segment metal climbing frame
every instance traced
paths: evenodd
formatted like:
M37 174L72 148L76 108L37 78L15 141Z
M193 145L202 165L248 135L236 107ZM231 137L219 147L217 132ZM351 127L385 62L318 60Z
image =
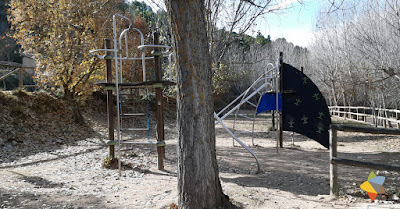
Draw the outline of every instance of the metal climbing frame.
M223 126L228 133L232 136L233 140L233 146L235 141L236 141L248 151L255 158L257 165L257 173L260 169L257 157L253 151L240 140L237 136L238 133L244 133L242 132L235 132L235 124L238 117L243 117L249 119L253 122L252 127L252 131L247 133L252 133L252 143L254 146L254 136L253 138L254 131L255 121L257 109L259 105L261 98L264 93L271 92L279 92L279 61L275 66L271 63L267 65L266 69L267 68L266 72L253 82L253 84L234 100L223 109L217 113L214 112L214 116L216 119L215 126L219 123ZM240 114L239 110L244 104L248 104L256 109L255 110L252 118L248 116ZM235 114L233 128L231 131L223 122L223 120L233 113ZM253 98L258 94L259 98L257 104L255 104L249 100ZM276 107L278 108L278 94L276 94L276 100L277 102ZM277 108L276 112L278 112Z
M158 143L149 140L150 122L149 113L148 88L153 88L154 86L147 81L146 74L146 68L145 61L155 57L145 57L145 50L148 49L157 48L166 49L166 51L161 51L162 57L168 57L170 53L169 50L172 47L161 45L144 45L144 37L142 33L139 29L133 27L132 21L128 18L119 14L113 14L113 31L114 49L101 49L91 50L90 53L93 54L97 52L113 52L115 56L113 56L115 68L115 91L117 100L116 109L116 118L117 124L116 131L117 129L118 157L119 173L121 176L121 163L120 159L121 155L121 144L151 144L158 145ZM127 114L123 113L122 95L124 96L121 92L123 88L132 89L146 88L147 112L147 128L127 128L123 127L123 118L128 117L139 116L139 113L131 113ZM143 80L142 85L131 85L131 82L127 83L123 83L123 65L125 61L141 61L142 63ZM141 57L130 56L128 41L128 32L133 31L139 32L141 43L137 48L141 51ZM123 130L132 131L147 131L147 142L122 141L122 136ZM126 20L129 22L129 27L125 29L118 35L117 30L117 19Z

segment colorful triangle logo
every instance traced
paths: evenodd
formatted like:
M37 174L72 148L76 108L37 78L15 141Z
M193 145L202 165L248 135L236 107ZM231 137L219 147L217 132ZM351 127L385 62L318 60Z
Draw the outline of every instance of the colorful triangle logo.
M381 176L376 176L376 175L372 170L368 177L368 180L364 182L360 185L360 188L368 193L369 198L373 201L375 200L378 194L384 194L385 192L385 190L383 186L382 186L385 180L385 177Z

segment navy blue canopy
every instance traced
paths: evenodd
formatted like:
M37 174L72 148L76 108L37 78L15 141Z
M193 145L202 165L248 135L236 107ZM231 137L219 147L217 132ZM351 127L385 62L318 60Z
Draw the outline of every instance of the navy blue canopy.
M284 63L283 66L283 113L283 131L292 131L306 136L317 141L322 145L327 148L329 147L329 127L331 123L331 120L328 107L323 96L315 84L303 73L292 66Z

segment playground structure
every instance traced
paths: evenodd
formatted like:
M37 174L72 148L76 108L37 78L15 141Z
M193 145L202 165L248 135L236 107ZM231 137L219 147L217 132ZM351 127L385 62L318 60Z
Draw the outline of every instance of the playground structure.
M113 15L114 49L111 48L110 40L106 40L105 49L96 49L90 53L105 52L105 56L97 56L106 60L107 68L107 82L98 84L107 88L108 108L109 141L110 155L114 160L114 145L118 145L118 161L119 175L121 175L121 144L148 144L157 146L158 162L158 169L163 169L163 160L165 153L163 105L162 88L176 83L162 80L161 57L169 57L170 65L173 54L168 51L161 52L160 49L169 49L170 47L158 44L158 35L154 33L154 44L145 46L143 34L131 24L118 35L116 31L116 21L117 17L130 20L122 15ZM277 126L277 149L282 146L283 131L300 131L292 129L294 123L282 107L290 102L298 107L302 102L308 105L303 92L294 86L284 85L284 75L293 77L295 74L301 85L307 84L309 78L294 68L283 63L283 55L281 52L277 63L268 65L265 72L246 90L222 110L213 114L216 120L215 125L220 124L233 137L233 143L237 142L242 146L254 157L257 167L257 173L261 170L256 154L236 136L242 132L235 130L235 125L239 117L245 118L252 121L252 130L247 133L252 133L252 145L254 145L254 131L255 119L261 105L261 101L265 95L273 95L275 104L264 110L272 111L273 120L273 127ZM379 169L399 171L399 166L382 165L351 160L337 158L337 131L353 131L384 134L400 134L398 130L390 131L382 129L366 130L357 128L331 125L331 127L323 127L325 132L329 132L330 164L330 190L333 195L338 195L338 176L337 165L340 164ZM123 90L131 91L143 89L146 96L147 114L134 112L126 113L123 102ZM149 123L148 92L151 88L156 90L157 141L150 141L149 136L150 127ZM124 63L130 61L141 61L142 65L143 78L141 82L131 81L125 81L122 71ZM128 35L132 30L139 33L141 40L141 44L138 49L144 50L150 48L155 49L152 53L153 57L146 57L143 50L140 58L129 54ZM139 116L147 116L147 126L143 128L125 128L125 119ZM136 141L128 139L122 134L128 131L147 131L147 141ZM145 60L154 59L155 81L147 81ZM240 109L246 104L255 109L252 116L241 114ZM322 96L318 90L314 95L306 94L309 100L315 99L314 103L322 101ZM223 120L234 113L234 121L232 129L228 128ZM318 118L322 121L323 116L330 119L329 113L325 114L314 115L306 110L310 117ZM112 58L115 65L115 78L113 83L111 67ZM114 121L115 117L117 122L117 141L114 140ZM116 97L116 113L114 113L113 90ZM312 131L321 133L323 129L319 126ZM326 147L326 139L316 140ZM303 116L304 125L312 121ZM125 50L122 46L123 38L125 42ZM275 118L279 121L275 125ZM298 117L295 125L301 118ZM318 104L324 106L325 102ZM302 113L304 109L300 109Z
M118 150L117 154L119 173L121 175L121 144L145 144L157 146L158 160L158 169L163 169L163 160L165 151L164 132L163 100L162 91L163 88L175 84L174 82L162 80L161 57L168 57L170 69L171 67L171 61L174 54L168 51L171 47L158 44L158 34L154 33L154 43L151 45L144 45L144 37L139 29L132 27L132 23L130 19L116 13L113 17L114 48L111 50L111 40L105 39L105 49L99 49L91 50L90 53L100 59L106 60L107 72L107 82L97 84L107 89L108 111L108 144L110 149L109 156L115 160L115 153L114 146L117 145ZM258 78L251 86L230 104L218 113L213 113L217 120L216 124L220 123L236 141L248 151L255 159L257 163L257 171L261 170L255 153L236 136L239 132L233 132L222 123L226 117L233 113L235 114L235 124L239 117L247 117L239 113L240 109L243 104L249 104L256 109L253 119L255 118L258 105L262 95L268 92L278 92L279 76L279 67L282 62L282 54L281 52L277 65L269 64L265 73ZM132 91L141 89L145 90L146 105L147 113L127 112L125 101ZM157 126L157 141L150 140L150 120L148 95L148 91L154 88L156 92L156 102L157 106L156 110ZM127 80L123 74L123 68L125 63L130 61L141 61L143 76L142 81ZM136 32L139 34L141 43L137 48L142 51L139 58L135 53L132 57L128 44L128 32ZM146 67L145 60L154 59L155 76L155 80L149 81L146 75ZM128 125L133 125L136 123L127 123L126 120L132 118L142 117L147 116L146 127L128 127ZM147 140L138 141L128 137L126 132L137 132L140 131L147 131ZM119 34L117 32L117 18L129 21L130 25ZM146 57L144 50L153 48L152 57ZM115 73L113 78L111 61L114 60ZM117 108L114 108L113 95L113 91L115 94ZM104 56L97 55L96 52L105 52ZM257 94L259 96L258 100L251 102ZM117 122L116 129L114 127L114 118ZM117 141L114 137L114 129L116 131ZM220 115L230 109L224 116ZM252 132L254 132L254 119ZM169 77L173 78L170 71ZM165 52L159 49L167 49ZM122 92L127 90L129 92Z
M133 27L132 21L128 18L116 13L113 17L113 35L114 47L112 50L110 40L105 39L105 49L97 49L89 51L100 59L106 60L107 72L107 82L97 84L107 89L108 111L108 144L110 148L110 152L109 156L115 160L114 145L117 145L118 149L117 155L118 163L119 175L121 175L121 144L144 144L157 146L158 162L158 169L162 170L164 166L163 161L165 153L163 100L162 89L170 85L175 85L174 82L162 80L161 57L168 57L171 52L169 52L170 46L160 45L158 33L154 33L154 43L151 45L144 45L144 37L142 33L139 29ZM156 96L157 140L150 140L150 120L148 91L155 88ZM132 80L127 80L123 74L123 69L127 62L134 62L141 61L143 75L142 80L136 81L134 75ZM130 35L135 32L139 34L141 44L137 47L141 52L141 56L137 57L129 48L128 40ZM134 102L134 97L141 94L146 98L146 113L138 112ZM149 81L147 77L145 60L154 59L154 68L155 80ZM129 27L124 29L119 35L117 32L117 19L125 20L129 22ZM138 141L134 137L135 132L143 132L147 132L147 139ZM146 127L135 127L136 122L141 117L146 117ZM113 80L111 67L111 60L114 60L115 75ZM151 57L146 57L145 50L153 49ZM116 127L116 132L117 139L115 142L114 133L114 118L117 122ZM116 110L114 114L113 90L115 92L116 102ZM98 56L95 52L106 52L105 56ZM160 49L166 49L164 52Z
M107 72L107 83L97 83L107 89L108 111L108 144L110 149L109 156L115 160L115 153L114 146L117 145L118 150L117 154L119 173L121 175L121 144L145 144L157 146L158 162L158 169L163 169L163 160L165 151L164 132L163 99L162 92L162 88L175 84L174 82L162 80L161 57L168 57L170 69L172 58L174 54L168 51L160 51L160 49L165 49L169 50L171 47L158 44L158 34L154 33L154 43L151 45L145 45L143 35L139 29L132 27L132 23L130 19L116 13L113 17L114 49L111 49L111 40L105 39L105 49L99 49L91 50L90 53L100 59L106 60ZM278 81L273 80L278 76L277 68L270 64L270 69L259 78L250 88L234 101L231 105L240 99L240 104L235 106L226 116L236 111L235 115L239 115L240 106L245 103L256 105L248 100L257 95L262 95L263 92L273 90L273 87ZM126 90L130 91L139 89L145 89L146 107L148 113L142 113L134 112L126 113L124 97L130 94L122 91ZM157 126L157 141L153 141L149 139L150 128L148 90L155 88L156 94L156 102L157 106L156 110ZM131 81L126 81L122 71L124 64L130 61L141 61L142 65L143 78L141 82ZM131 56L128 44L128 31L139 32L141 43L137 48L142 51L141 56ZM147 116L147 127L126 127L126 120L133 117L140 117ZM146 69L145 60L154 59L155 77L155 81L148 81L146 74ZM138 131L147 131L147 140L136 141L126 136L129 131L133 132ZM117 18L129 20L130 26L117 35ZM260 169L258 163L257 158L253 151L243 143L227 128L226 129L240 145L250 152L257 162L258 170ZM214 114L219 123L226 127L222 121L225 117L219 118L219 115L231 106L228 106L218 114ZM153 48L152 57L146 57L144 50ZM114 111L113 92L115 92L116 102L116 111ZM114 79L111 71L113 59L115 68ZM104 56L97 55L96 52L105 52ZM114 127L114 118L117 122L116 129ZM116 131L117 141L114 137L114 129ZM169 78L174 78L169 70ZM125 42L125 47L122 46ZM252 92L254 88L256 91Z
M266 111L272 111L272 121L274 131L275 129L275 118L277 118L277 152L279 147L283 147L283 131L295 132L303 135L315 140L323 146L329 148L329 126L331 123L328 106L322 94L314 83L301 71L283 62L283 54L281 51L278 61L276 65L269 64L265 73L258 78L249 88L225 108L218 113L214 115L217 120L216 124L220 123L236 141L247 149L253 156L257 162L259 161L251 149L243 145L236 135L244 132L235 130L235 125L238 118L242 117L253 122L252 131L244 133L252 133L252 143L254 146L254 125L257 114ZM245 103L255 108L253 116L240 114L240 109ZM232 113L235 113L233 127L230 131L222 121ZM278 117L274 116L278 113ZM257 165L259 171L258 162Z
M108 107L108 113L110 158L115 159L114 144L118 146L118 164L119 172L121 176L121 144L139 144L156 145L158 157L158 169L163 170L163 159L165 154L163 100L162 89L175 83L171 81L162 80L161 57L168 57L171 61L172 53L168 51L171 47L158 44L158 34L154 33L154 42L150 45L145 45L143 34L137 29L132 27L132 22L127 18L121 15L113 15L114 49L111 49L110 39L105 41L105 49L98 49L90 51L90 53L105 52L105 56L95 56L106 60L107 68L107 82L97 84L107 89ZM328 108L324 99L318 89L303 72L283 62L283 53L280 53L277 63L267 65L266 70L253 84L227 106L217 113L213 112L216 120L215 125L220 124L233 137L233 146L237 142L247 150L255 159L258 173L260 168L257 156L250 147L243 143L237 135L243 133L252 133L252 145L254 145L254 128L257 114L264 111L272 111L273 128L277 127L277 149L282 146L283 131L291 131L299 133L314 139L324 146L330 145L328 134L330 119ZM150 89L155 89L156 97L157 139L156 141L150 139L150 120L148 94ZM141 61L143 75L142 80L127 79L122 72L126 62L134 62ZM139 33L141 44L137 47L141 52L141 56L132 55L129 50L128 41L128 33ZM137 91L136 95L142 94L146 100L146 113L136 112L132 99L133 91ZM235 125L239 118L244 118L252 122L252 130L247 132L237 131ZM154 59L154 68L155 80L148 80L145 60ZM116 25L117 18L129 20L130 26L117 35ZM146 117L146 127L134 127L135 123L131 118ZM232 130L225 125L224 119L234 113L234 120ZM131 133L147 131L147 140L138 140ZM241 110L245 104L254 109L252 116L242 114ZM113 59L115 64L114 83L110 65ZM151 57L146 57L145 49L154 49ZM114 138L114 118L116 122L117 141ZM113 100L115 92L116 104L115 109ZM127 108L129 102L131 110ZM267 98L267 104L263 99ZM163 51L160 49L168 49Z
M221 124L226 131L232 136L233 141L233 145L235 145L235 141L245 148L253 157L256 161L257 169L257 174L260 170L260 168L257 156L254 152L237 137L237 134L246 133L252 133L252 144L254 147L254 128L256 120L257 111L259 107L262 96L268 93L279 92L279 74L280 64L282 61L282 53L281 53L276 66L271 63L267 65L266 72L261 75L253 84L235 99L224 108L217 113L214 112L214 116L216 120L215 125ZM252 131L235 131L235 127L239 116L240 117L251 120L252 122ZM254 110L252 117L240 113L241 107L246 104L250 105ZM232 130L227 127L223 121L226 118L232 114L234 114L234 121L233 125ZM276 109L272 112L273 116L279 111L279 106L280 105L276 104ZM278 98L279 94L275 94L276 96L275 100L278 104L279 99ZM279 135L277 136L278 140L279 140Z
M253 138L254 130L255 120L262 96L266 93L274 92L278 91L276 83L278 83L279 73L278 68L279 70L279 65L274 66L272 63L268 63L266 72L253 82L253 84L240 95L224 108L215 115L222 120L224 119L233 113L235 118L233 128L233 133L252 133L252 144L254 147L254 136ZM252 121L252 128L251 132L245 132L235 131L235 128L238 117L242 117L248 119ZM240 113L241 107L245 104L247 104L254 108L252 117L250 117ZM259 99L255 98L255 96L259 96ZM220 122L218 121L215 123L217 124ZM250 101L253 99L254 102ZM234 146L234 140L233 143Z
M168 51L163 52L158 49L164 48L169 49L170 47L158 44L158 34L154 34L154 45L144 45L144 38L142 33L137 29L132 27L132 24L118 35L116 31L116 21L117 17L130 20L122 15L114 15L113 20L114 42L114 49L110 49L110 41L106 42L105 49L92 50L91 53L104 51L107 55L96 57L105 59L107 64L107 83L98 83L106 88L108 97L109 144L110 146L110 157L114 158L114 145L118 144L118 166L121 174L121 144L142 144L157 145L158 161L158 168L163 170L163 155L165 154L163 104L162 88L175 84L174 82L162 80L162 75L160 57L168 57L171 62L172 54ZM294 70L296 74L298 70L283 62L283 54L281 51L276 65L272 64L268 64L264 73L246 90L227 106L219 112L213 114L216 120L215 124L221 124L228 133L233 137L233 146L235 141L245 148L254 158L257 164L257 172L260 172L260 168L256 154L236 136L241 133L252 133L252 145L254 145L254 128L257 114L264 111L272 111L274 130L275 128L275 118L279 119L276 124L278 128L277 135L277 151L279 146L283 147L282 139L284 130L282 109L283 93L287 94L293 92L289 91L284 91L283 79L284 69L290 74ZM147 114L143 113L133 112L127 113L126 111L124 98L132 93L134 89L145 89L147 104ZM156 114L157 120L157 142L149 140L150 126L148 100L148 90L155 87L157 108ZM142 61L143 80L138 82L132 81L125 82L122 70L126 61ZM152 57L146 57L144 52L141 53L141 57L131 56L129 52L128 39L128 32L135 31L139 33L141 40L141 44L137 48L141 50L149 48L153 48ZM239 117L245 118L252 121L252 130L247 132L235 131L235 125ZM147 116L147 127L127 127L126 120L134 117ZM154 59L156 81L147 81L146 72L145 60ZM127 131L147 131L147 141L133 141L125 136ZM241 114L241 107L246 104L255 109L251 117ZM232 130L225 125L223 119L234 113L234 122ZM111 61L114 58L115 70L115 83L112 82ZM117 102L116 114L113 113L113 91L115 91ZM114 115L116 115L117 127L117 141L114 140ZM265 96L269 97L268 102L271 104L261 103ZM123 90L129 90L131 93L122 93ZM123 48L123 38L125 42L125 48ZM302 72L300 75L306 77ZM110 55L113 51L114 56Z

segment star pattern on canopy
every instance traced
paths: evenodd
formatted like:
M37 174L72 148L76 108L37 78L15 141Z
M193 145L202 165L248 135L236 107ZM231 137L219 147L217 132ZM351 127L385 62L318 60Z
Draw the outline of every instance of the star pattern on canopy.
M329 147L329 134L328 132L331 121L328 107L322 94L312 80L303 73L292 66L284 63L282 76L283 84L282 108L283 126L283 131L293 131L306 136L317 141L322 145L327 148ZM292 93L285 93L286 92L294 92Z

